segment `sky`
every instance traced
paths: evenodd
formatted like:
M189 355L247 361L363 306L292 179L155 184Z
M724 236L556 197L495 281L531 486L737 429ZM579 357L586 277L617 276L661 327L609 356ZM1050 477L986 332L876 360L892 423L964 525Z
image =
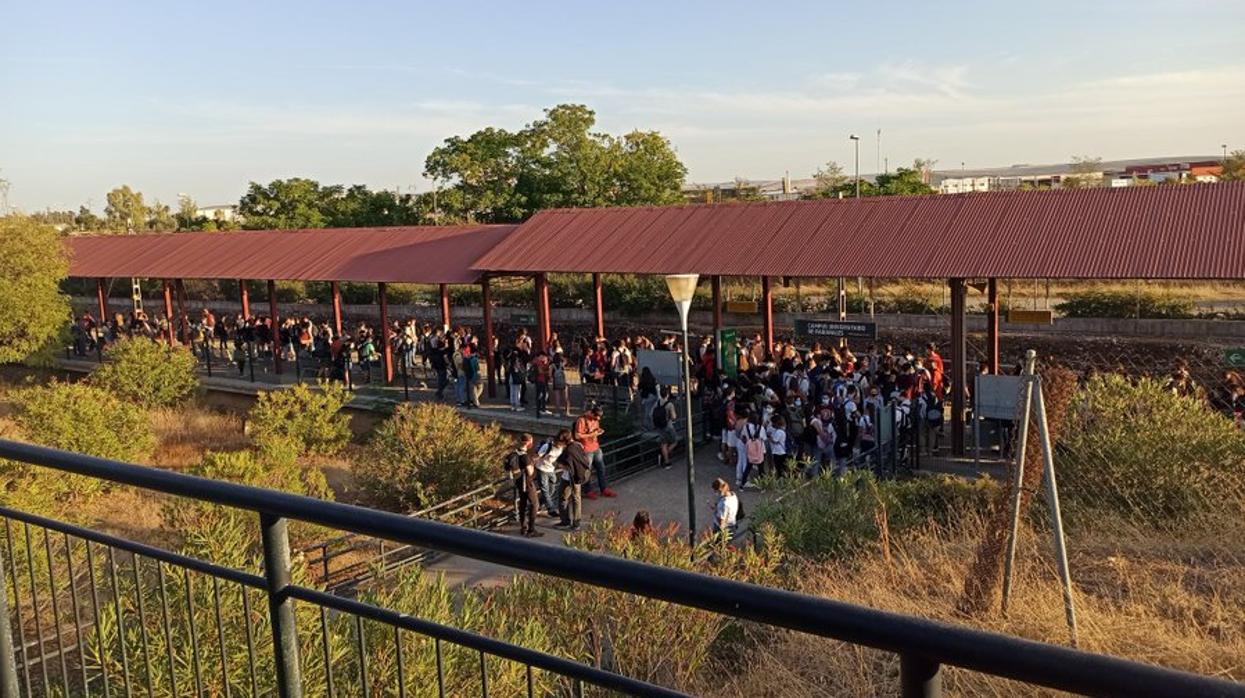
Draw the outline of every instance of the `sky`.
M1065 162L1073 156L1116 158L1174 155L1219 155L1221 144L1245 150L1245 3L1238 0L1109 0L1029 3L939 2L646 2L419 2L288 2L29 2L2 0L0 12L0 178L9 181L9 204L29 211L90 205L102 211L106 191L124 183L168 204L185 192L204 205L236 202L249 182L304 175L325 182L425 191L433 186L422 177L424 157L445 138L489 126L518 129L557 103L583 103L593 108L604 131L658 130L672 141L694 182L807 177L829 159L853 169L852 133L860 135L860 170L874 172L882 155L893 166L933 158L940 169Z

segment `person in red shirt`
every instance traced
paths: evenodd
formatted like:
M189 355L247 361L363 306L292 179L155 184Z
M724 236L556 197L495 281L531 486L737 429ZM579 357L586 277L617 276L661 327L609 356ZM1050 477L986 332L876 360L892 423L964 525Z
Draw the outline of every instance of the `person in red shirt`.
M599 494L608 497L615 497L616 493L608 487L605 474L603 454L600 447L599 438L605 433L600 424L601 408L595 403L591 403L583 415L576 419L573 430L574 439L582 445L597 479ZM598 491L586 491L584 496L590 499L596 499Z
M934 390L940 397L944 397L944 372L945 368L943 359L937 350L937 346L934 342L930 342L927 346L926 364L931 374L931 383Z

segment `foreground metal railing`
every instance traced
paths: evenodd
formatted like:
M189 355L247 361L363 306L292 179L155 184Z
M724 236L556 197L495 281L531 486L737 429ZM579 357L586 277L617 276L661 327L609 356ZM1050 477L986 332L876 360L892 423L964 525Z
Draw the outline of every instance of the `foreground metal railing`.
M215 626L221 627L219 594L241 590L243 603L256 594L266 601L270 645L252 636L251 610L247 607L247 652L233 657L250 665L250 683L235 687L239 694L254 694L258 646L261 673L269 669L279 696L303 696L304 667L315 659L296 634L295 599L317 608L326 627L328 611L353 617L356 627L360 695L369 695L364 619L390 626L399 658L405 633L433 640L437 659L436 686L446 696L441 648L446 643L478 654L480 694L488 696L490 657L516 663L527 670L529 695L534 695L531 671L536 668L565 678L569 694L581 696L585 683L630 695L675 696L679 692L360 601L330 594L292 582L287 521L301 521L431 549L892 652L899 655L901 693L906 696L938 695L941 684L940 666L947 664L1056 689L1095 695L1166 696L1245 696L1245 685L1012 637L765 587L332 502L8 441L0 441L0 457L140 488L255 512L260 524L264 566L262 576L11 509L0 509L0 515L28 531L43 528L51 618L34 618L40 637L28 644L22 617L10 619L6 596L0 593L0 696L39 695L107 693L118 684L104 673L113 662L94 662L100 648L84 647L82 613L99 620L110 590L119 604L116 552L130 553L134 581L154 568L161 585L157 605L145 609L139 593L138 615L161 613L165 642L147 636L147 624L108 630L130 638L142 628L141 656L121 657L124 693L150 694L153 667L168 663L160 695L178 695L202 689L204 641L219 638L222 670L227 673L224 634L195 630L193 619L186 637L173 638L169 624L170 605L193 604L192 572L208 577L216 599ZM53 532L62 538L73 615L56 604L58 583L54 575ZM195 687L175 685L173 643L188 642ZM8 576L16 610L23 608L10 535L0 575ZM100 597L93 549L104 549L110 588ZM168 598L165 568L181 571L183 599ZM73 569L73 538L85 544L88 575ZM322 652L328 667L328 694L333 694L332 653L325 631ZM26 547L31 596L37 595L34 553ZM399 660L396 693L405 696L406 685ZM45 625L52 628L53 642L42 636Z

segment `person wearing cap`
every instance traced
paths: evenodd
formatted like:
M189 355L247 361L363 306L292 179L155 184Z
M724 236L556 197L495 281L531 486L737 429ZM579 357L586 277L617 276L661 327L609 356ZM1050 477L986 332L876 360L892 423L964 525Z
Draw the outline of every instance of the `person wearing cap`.
M591 500L597 498L598 494L608 497L615 497L616 493L609 488L606 480L604 459L599 440L605 432L600 423L602 411L598 403L589 403L587 410L575 421L573 434L575 441L582 445L584 451L587 455L592 470L595 474L599 491L586 491L584 496Z

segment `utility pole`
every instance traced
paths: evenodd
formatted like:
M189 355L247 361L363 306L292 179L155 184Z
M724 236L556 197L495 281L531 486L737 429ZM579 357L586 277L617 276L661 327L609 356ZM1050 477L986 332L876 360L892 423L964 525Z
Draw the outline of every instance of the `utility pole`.
M881 171L881 151L882 129L878 128L876 132L877 140L876 144L877 150L875 164L875 174Z
M854 143L855 151L855 197L860 198L860 181L859 158L859 137L853 134L848 137Z

